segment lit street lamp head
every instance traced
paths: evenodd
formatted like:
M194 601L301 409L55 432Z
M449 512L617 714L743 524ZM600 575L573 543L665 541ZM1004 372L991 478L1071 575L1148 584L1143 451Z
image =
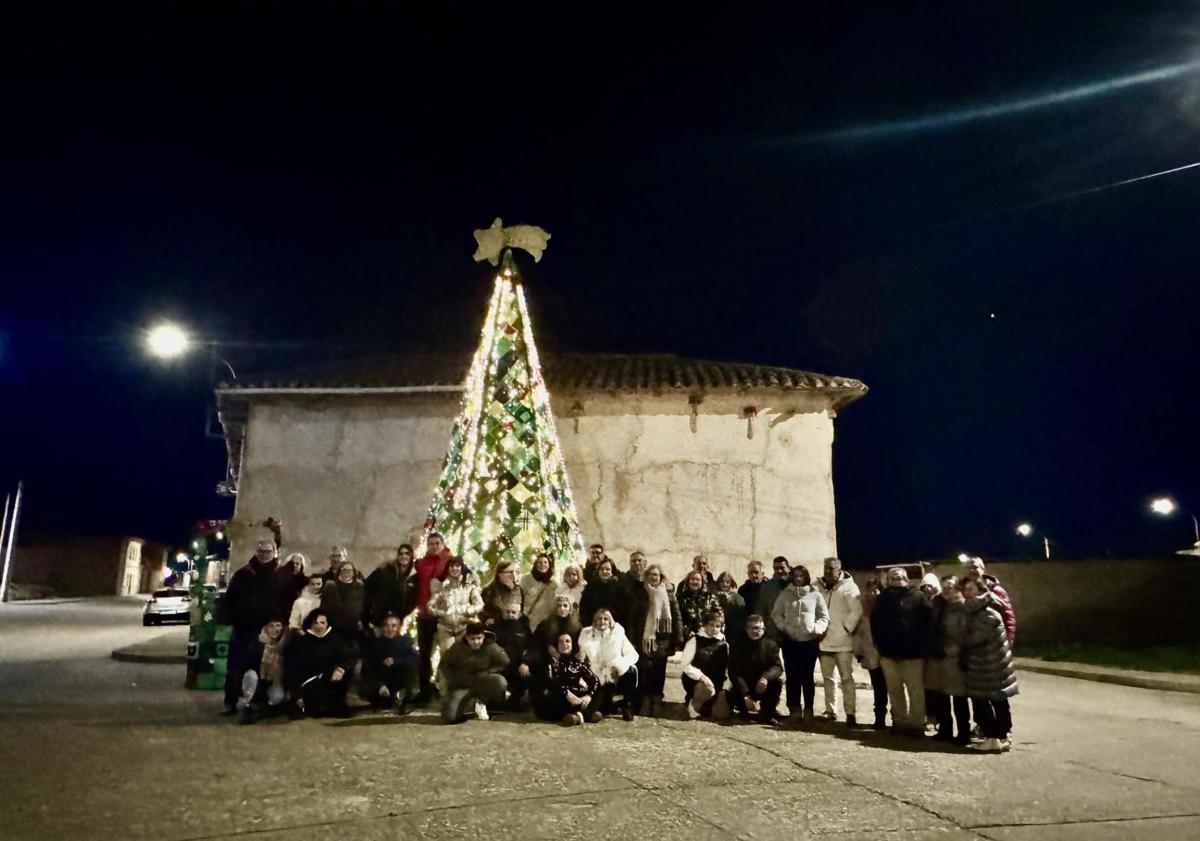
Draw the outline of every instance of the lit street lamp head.
M191 342L187 333L177 325L170 323L163 323L153 328L148 334L146 340L147 349L155 356L165 359L175 358L185 353L189 349Z
M1150 504L1150 510L1162 516L1168 516L1175 512L1177 505L1175 501L1169 497L1157 497Z
M1023 522L1016 526L1016 533L1023 537L1029 537L1033 532L1033 528L1031 524L1026 522Z

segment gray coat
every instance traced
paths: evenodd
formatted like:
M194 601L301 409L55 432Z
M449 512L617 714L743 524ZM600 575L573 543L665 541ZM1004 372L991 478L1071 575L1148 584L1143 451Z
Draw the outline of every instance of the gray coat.
M950 603L937 596L933 601L935 610L934 639L931 645L931 656L926 660L925 676L925 689L960 698L967 695L966 675L959 661L966 629L967 616L964 603Z
M1002 617L985 599L967 601L964 608L965 622L963 641L963 651L966 669L966 687L968 696L992 700L998 700L1018 694L1018 687Z

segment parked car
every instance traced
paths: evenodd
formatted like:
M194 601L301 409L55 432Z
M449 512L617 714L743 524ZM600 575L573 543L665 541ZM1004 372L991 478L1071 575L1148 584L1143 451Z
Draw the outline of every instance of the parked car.
M179 588L168 588L155 591L145 604L143 615L143 626L149 626L155 624L160 624L165 620L179 620L188 621L191 604L191 598L188 590Z

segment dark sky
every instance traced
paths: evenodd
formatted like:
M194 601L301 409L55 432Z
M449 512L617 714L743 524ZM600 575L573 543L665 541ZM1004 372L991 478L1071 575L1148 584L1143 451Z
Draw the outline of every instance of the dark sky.
M211 490L223 473L223 444L203 438L209 369L201 358L164 368L139 353L137 329L167 315L225 342L230 361L246 370L370 349L464 349L476 341L490 273L471 261L473 230L494 218L541 224L554 234L545 261L528 273L538 339L547 349L681 354L785 365L862 378L872 393L840 415L834 459L841 552L848 558L933 556L967 550L1003 557L1022 551L1011 527L1026 518L1047 531L1063 556L1160 553L1190 542L1187 519L1151 520L1147 498L1165 491L1200 509L1200 268L1200 168L1072 198L1077 191L1200 161L1200 8L1174 3L937 4L805 5L795 20L729 11L654 21L640 12L534 18L503 10L424 20L405 15L228 10L192 17L13 22L0 37L0 371L3 481L27 480L27 529L182 537L191 521L230 510Z

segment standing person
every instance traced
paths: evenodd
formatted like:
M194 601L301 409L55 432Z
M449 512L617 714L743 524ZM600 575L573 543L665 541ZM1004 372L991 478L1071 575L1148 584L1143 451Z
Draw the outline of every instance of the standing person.
M595 578L589 582L583 592L580 602L580 619L585 628L592 624L596 612L601 609L608 610L619 624L625 617L626 588L623 583L615 574L610 560L606 559L599 563Z
M683 624L685 636L689 637L698 632L703 623L703 616L707 613L721 610L720 603L708 587L702 571L693 570L687 574L683 586L676 593Z
M357 652L359 646L364 600L364 584L358 577L356 567L348 560L338 566L336 580L332 583L327 582L323 585L321 595L321 607L334 631L354 646Z
M282 618L279 589L276 575L277 565L276 545L271 539L257 541L255 553L249 561L234 573L223 599L221 611L231 628L229 643L222 715L234 715L237 711L237 701L240 694L242 675L250 663L259 635L268 621Z
M887 571L887 585L877 598L870 617L872 637L878 650L888 689L894 731L906 735L923 736L925 732L925 707L923 673L932 625L932 613L928 598L917 588L910 586L906 571L898 566Z
M644 553L640 550L634 550L629 557L629 568L624 577L626 582L631 588L635 588L642 583L647 565L647 561Z
M523 609L531 628L537 628L540 623L555 612L555 602L557 587L554 577L554 560L549 554L541 553L535 559L530 571L521 577L520 586L523 592Z
M752 610L756 607L759 593L765 580L763 564L756 560L751 560L747 565L747 579L738 588L738 592L742 597L747 610Z
M715 592L716 586L715 580L711 570L711 565L709 560L705 554L702 552L695 555L692 560L692 570L701 573L704 579L706 589L711 592Z
M773 622L782 635L782 653L786 675L787 702L790 726L798 726L802 719L805 724L811 724L814 718L815 683L814 672L819 653L819 643L829 627L829 612L823 597L811 584L811 577L806 567L798 565L791 569L791 582L777 598L773 608Z
M725 635L730 646L745 636L745 626L747 615L746 603L736 588L736 581L730 572L722 572L716 578L714 592L725 617Z
M584 724L599 685L599 680L587 664L576 656L574 641L570 634L563 633L556 640L546 667L547 673L544 683L545 689L536 706L537 713L540 718L551 720L561 720L565 726Z
M772 566L773 571L772 578L762 583L759 589L757 599L751 610L764 617L767 635L782 646L783 638L773 619L773 610L775 602L780 594L790 584L791 566L787 558L783 556L778 556L773 559ZM750 605L748 601L748 610Z
M503 672L509 691L508 707L511 711L518 712L523 708L525 692L529 689L531 670L531 662L536 654L531 648L532 634L527 617L521 614L520 609L515 603L507 603L504 608L504 614L492 627L497 644L504 650L509 659L509 665Z
M346 717L351 715L345 699L357 659L353 646L333 630L328 617L319 607L307 616L303 624L304 634L289 642L285 670L288 674L297 713L313 717L331 716Z
M368 641L363 661L362 676L367 696L374 707L381 708L393 705L399 714L407 712L409 702L416 694L418 658L410 637L401 633L402 619L394 614L387 614L378 624L379 633Z
M745 625L745 635L737 642L731 645L729 674L731 685L730 694L731 706L746 718L756 715L760 723L770 725L775 721L782 690L783 665L779 646L765 634L765 623L762 616L752 615L747 618Z
M862 617L861 593L853 578L842 570L841 559L830 557L825 559L823 576L814 584L828 605L830 619L828 631L819 644L819 659L823 682L824 702L824 719L836 721L835 702L835 669L840 679L843 706L847 728L856 728L856 692L853 674L853 650L854 636Z
M484 606L480 614L481 621L489 628L503 617L508 606L515 605L519 613L523 613L524 601L524 594L517 580L517 564L512 561L501 561L496 566L492 581L481 591Z
M633 702L637 695L638 687L637 653L620 625L614 622L611 612L603 607L595 612L592 625L582 630L578 644L580 655L596 675L600 684L593 698L593 706L589 711L589 720L595 724L614 708L616 696L621 696L620 710L624 720L628 721L633 719Z
M583 577L582 571L578 565L569 565L563 569L562 581L556 590L556 597L566 595L572 602L572 611L577 618L580 616L580 606L583 593L587 585Z
M878 577L873 577L867 582L861 598L863 615L855 635L854 646L854 653L859 662L868 673L872 685L874 719L873 730L886 730L886 716L888 705L888 694L886 680L880 664L879 652L875 646L871 630L870 618L877 598L882 589Z
M989 601L1002 618L1006 636L1010 649L1015 643L1015 635L1017 627L1017 619L1013 602L1011 596L995 576L986 573L985 564L981 558L975 557L967 562L964 577L970 579L982 581L987 591Z
M929 655L926 661L924 677L927 712L936 715L937 733L934 738L940 741L952 741L961 745L969 744L970 728L969 704L966 693L966 679L960 661L966 626L965 600L955 576L945 576L939 583L939 593L931 601L933 616L933 630ZM954 732L954 718L958 721L958 736Z
M681 632L677 612L673 617L670 605L670 597L664 585L661 567L651 564L641 575L642 581L629 589L629 607L630 621L627 635L638 655L639 686L637 707L640 715L657 716L662 715L667 662L674 650L675 643ZM632 580L632 569L627 581Z
M428 611L437 623L435 642L443 657L465 630L468 624L478 621L484 605L477 577L460 557L453 557L447 566L444 581L439 582L435 592L428 605Z
M339 545L335 545L331 549L328 559L328 568L323 574L324 579L329 582L337 581L337 572L340 565L348 560L348 550L345 546Z
M416 561L416 596L419 663L419 690L417 701L419 705L428 703L434 691L432 683L432 657L435 636L438 628L438 618L430 614L428 607L432 594L432 582L444 580L451 555L439 533L431 532L426 539L427 553Z
M589 584L598 577L601 562L606 561L610 564L613 576L619 579L622 577L622 573L614 561L606 555L602 544L596 543L589 546L588 555L582 572L584 581Z
M510 665L507 655L496 643L493 635L480 623L476 621L468 624L461 639L453 644L442 659L441 668L446 681L447 691L440 714L444 723L458 723L466 717L468 709L472 708L478 720L485 721L489 719L488 705L503 702L508 687L502 672Z
M728 672L729 658L729 647L723 634L724 617L720 610L706 612L703 616L701 625L697 632L684 646L681 659L682 673L681 680L684 686L687 716L693 720L709 715L718 720L728 719L730 711L727 691L730 687Z
M364 621L378 631L388 614L395 615L402 623L416 608L417 579L415 571L414 553L411 545L404 543L397 548L395 559L378 567L367 576L364 587Z
M307 577L306 572L307 560L302 553L292 553L287 556L283 565L278 568L276 573L279 591L281 617L289 616L294 602L307 584Z
M291 609L288 622L289 635L293 636L303 633L302 625L305 617L321 605L321 594L324 584L324 578L322 572L313 572L308 575L306 586L296 598Z
M961 585L964 598L965 622L962 653L966 663L965 678L966 692L974 708L983 739L975 748L984 751L1007 751L1012 746L1009 737L1012 726L1010 698L1019 692L1002 615L995 608L995 603L981 578L967 577Z

